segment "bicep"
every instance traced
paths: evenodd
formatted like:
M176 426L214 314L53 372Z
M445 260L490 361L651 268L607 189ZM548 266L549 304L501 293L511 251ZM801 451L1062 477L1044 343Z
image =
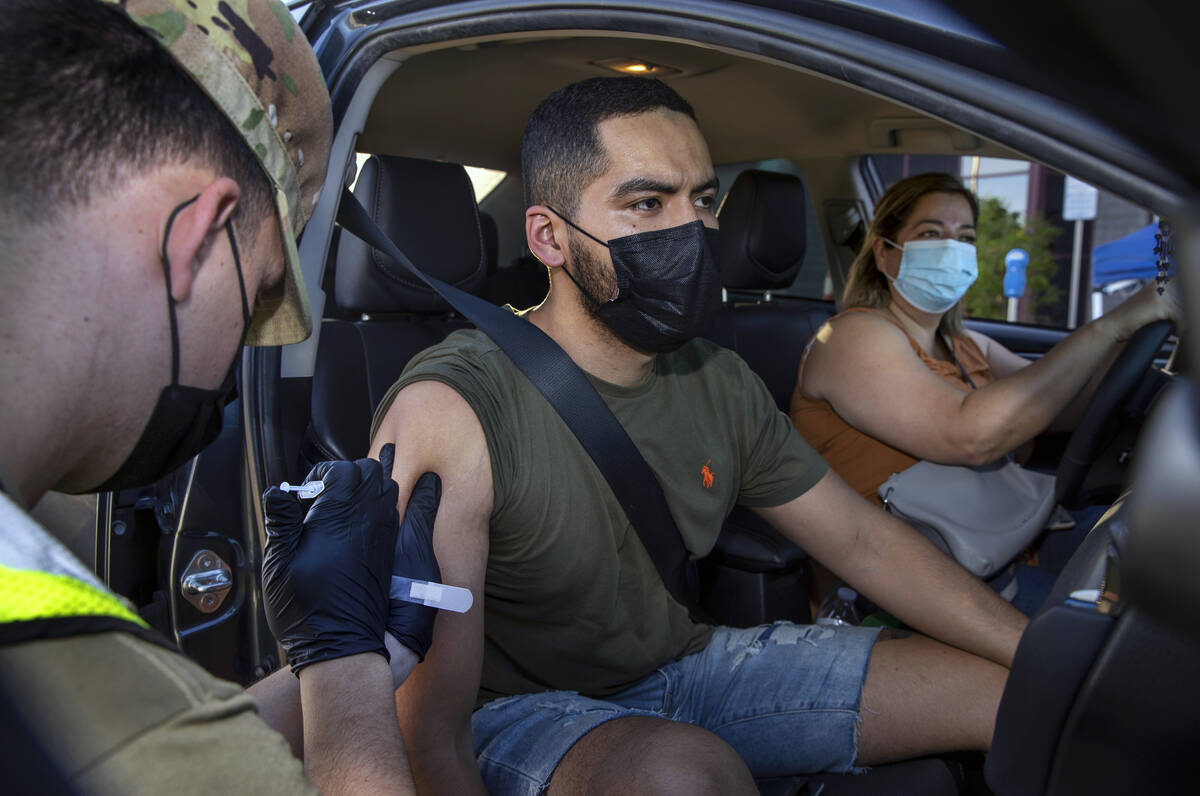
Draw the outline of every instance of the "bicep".
M965 394L932 372L913 351L903 334L880 321L872 323L866 318L844 318L825 340L816 342L806 364L806 385L811 377L819 390L818 397L828 401L838 415L857 430L917 458L952 463L961 458L967 431L962 413Z
M426 471L438 472L443 490L433 530L434 548L444 583L470 589L475 602L465 615L440 610L435 623L433 641L424 662L416 667L397 693L397 707L406 740L414 753L414 773L421 781L421 752L430 746L451 746L468 729L482 667L483 635L483 594L488 546L488 525L493 499L491 465L483 430L473 410L456 390L438 382L422 381L403 388L387 412L372 443L372 456L388 441L397 445L393 476L400 486L399 509L403 512L415 480Z

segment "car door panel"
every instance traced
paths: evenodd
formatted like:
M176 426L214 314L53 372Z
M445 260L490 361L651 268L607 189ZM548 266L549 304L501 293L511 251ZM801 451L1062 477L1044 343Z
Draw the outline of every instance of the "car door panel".
M1013 352L1026 358L1035 359L1045 354L1068 334L1067 330L1047 327L987 320L966 319L965 325L972 330L983 334L997 341Z

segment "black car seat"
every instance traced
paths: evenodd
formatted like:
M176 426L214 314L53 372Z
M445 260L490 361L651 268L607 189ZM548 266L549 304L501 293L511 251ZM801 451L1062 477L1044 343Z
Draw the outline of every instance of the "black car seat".
M486 272L488 278L492 277L498 269L498 252L499 248L498 227L494 217L488 213L480 210L478 214L480 220L481 232L484 244L484 249Z
M800 356L809 337L834 313L832 302L774 295L773 291L789 286L794 280L806 256L806 203L803 185L795 175L747 169L738 175L723 201L718 216L720 224L719 249L716 253L726 297L709 338L739 354L764 381L780 409L786 413L794 389Z
M371 420L377 406L413 355L440 341L453 330L470 326L427 286L395 270L383 268L388 256L348 234L340 235L329 313L354 320L325 319L322 323L313 379L311 422L301 454L307 464L330 458L352 460L367 455ZM486 276L488 258L471 182L461 165L389 156L373 156L364 163L354 193L383 230L420 269L468 292L477 293Z
M480 296L491 302L500 305L508 304L518 309L528 309L541 303L545 298L549 290L549 276L547 267L535 258L526 248L524 253L505 266L498 268L489 278L483 287Z
M1173 565L1162 559L1172 548L1136 543L1137 534L1149 539L1160 529L1146 518L1159 519L1164 515L1132 508L1155 486L1143 481L1099 521L1067 563L1054 588L1022 636L1000 704L994 738L985 769L987 783L997 796L1068 796L1081 793L1142 794L1195 793L1200 785L1200 766L1195 757L1195 720L1200 698L1192 682L1200 668L1200 633L1180 620L1191 605L1170 605L1167 614L1138 598L1136 572L1138 565L1153 561L1154 587L1175 590L1163 574ZM1192 443L1186 432L1195 426L1191 408L1178 392L1161 405L1153 434L1144 433L1138 448L1144 457L1152 439L1183 438L1181 448ZM1185 454L1165 465L1183 473L1176 484L1194 483L1193 455Z
M802 352L809 338L835 312L832 302L772 295L794 281L806 254L804 186L796 176L748 169L737 176L719 209L720 232L717 258L726 297L708 337L739 354L766 384L781 412L788 410ZM712 553L701 564L707 618L742 627L782 619L808 623L808 555L751 512L738 506L728 519ZM822 775L758 780L761 794L820 794L824 796L945 795L961 793L968 789L968 774L960 764L932 757L875 767L864 775Z
M715 252L726 296L708 337L739 354L764 382L781 410L786 412L795 382L800 353L812 332L831 315L829 303L775 298L771 291L791 285L805 257L805 196L802 182L793 175L747 169L738 175L723 201L718 216L720 223L719 250ZM704 605L711 618L724 624L751 626L777 620L810 621L808 556L754 514L739 506L729 517L712 553L701 567L710 597Z

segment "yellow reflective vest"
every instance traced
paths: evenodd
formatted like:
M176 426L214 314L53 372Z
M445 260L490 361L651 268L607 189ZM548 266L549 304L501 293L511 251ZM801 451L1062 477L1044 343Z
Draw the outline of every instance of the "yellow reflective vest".
M153 637L159 643L166 642L118 596L106 588L94 574L6 495L0 492L0 643L11 643L39 638L55 638L82 633L126 630L140 636Z

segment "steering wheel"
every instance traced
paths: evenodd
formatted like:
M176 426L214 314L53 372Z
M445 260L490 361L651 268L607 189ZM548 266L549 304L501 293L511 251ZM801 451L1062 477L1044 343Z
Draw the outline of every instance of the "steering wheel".
M1068 442L1057 471L1055 494L1056 502L1069 509L1076 509L1082 506L1081 488L1091 466L1111 439L1111 421L1146 373L1172 329L1171 321L1161 320L1142 327L1134 334L1104 376Z

